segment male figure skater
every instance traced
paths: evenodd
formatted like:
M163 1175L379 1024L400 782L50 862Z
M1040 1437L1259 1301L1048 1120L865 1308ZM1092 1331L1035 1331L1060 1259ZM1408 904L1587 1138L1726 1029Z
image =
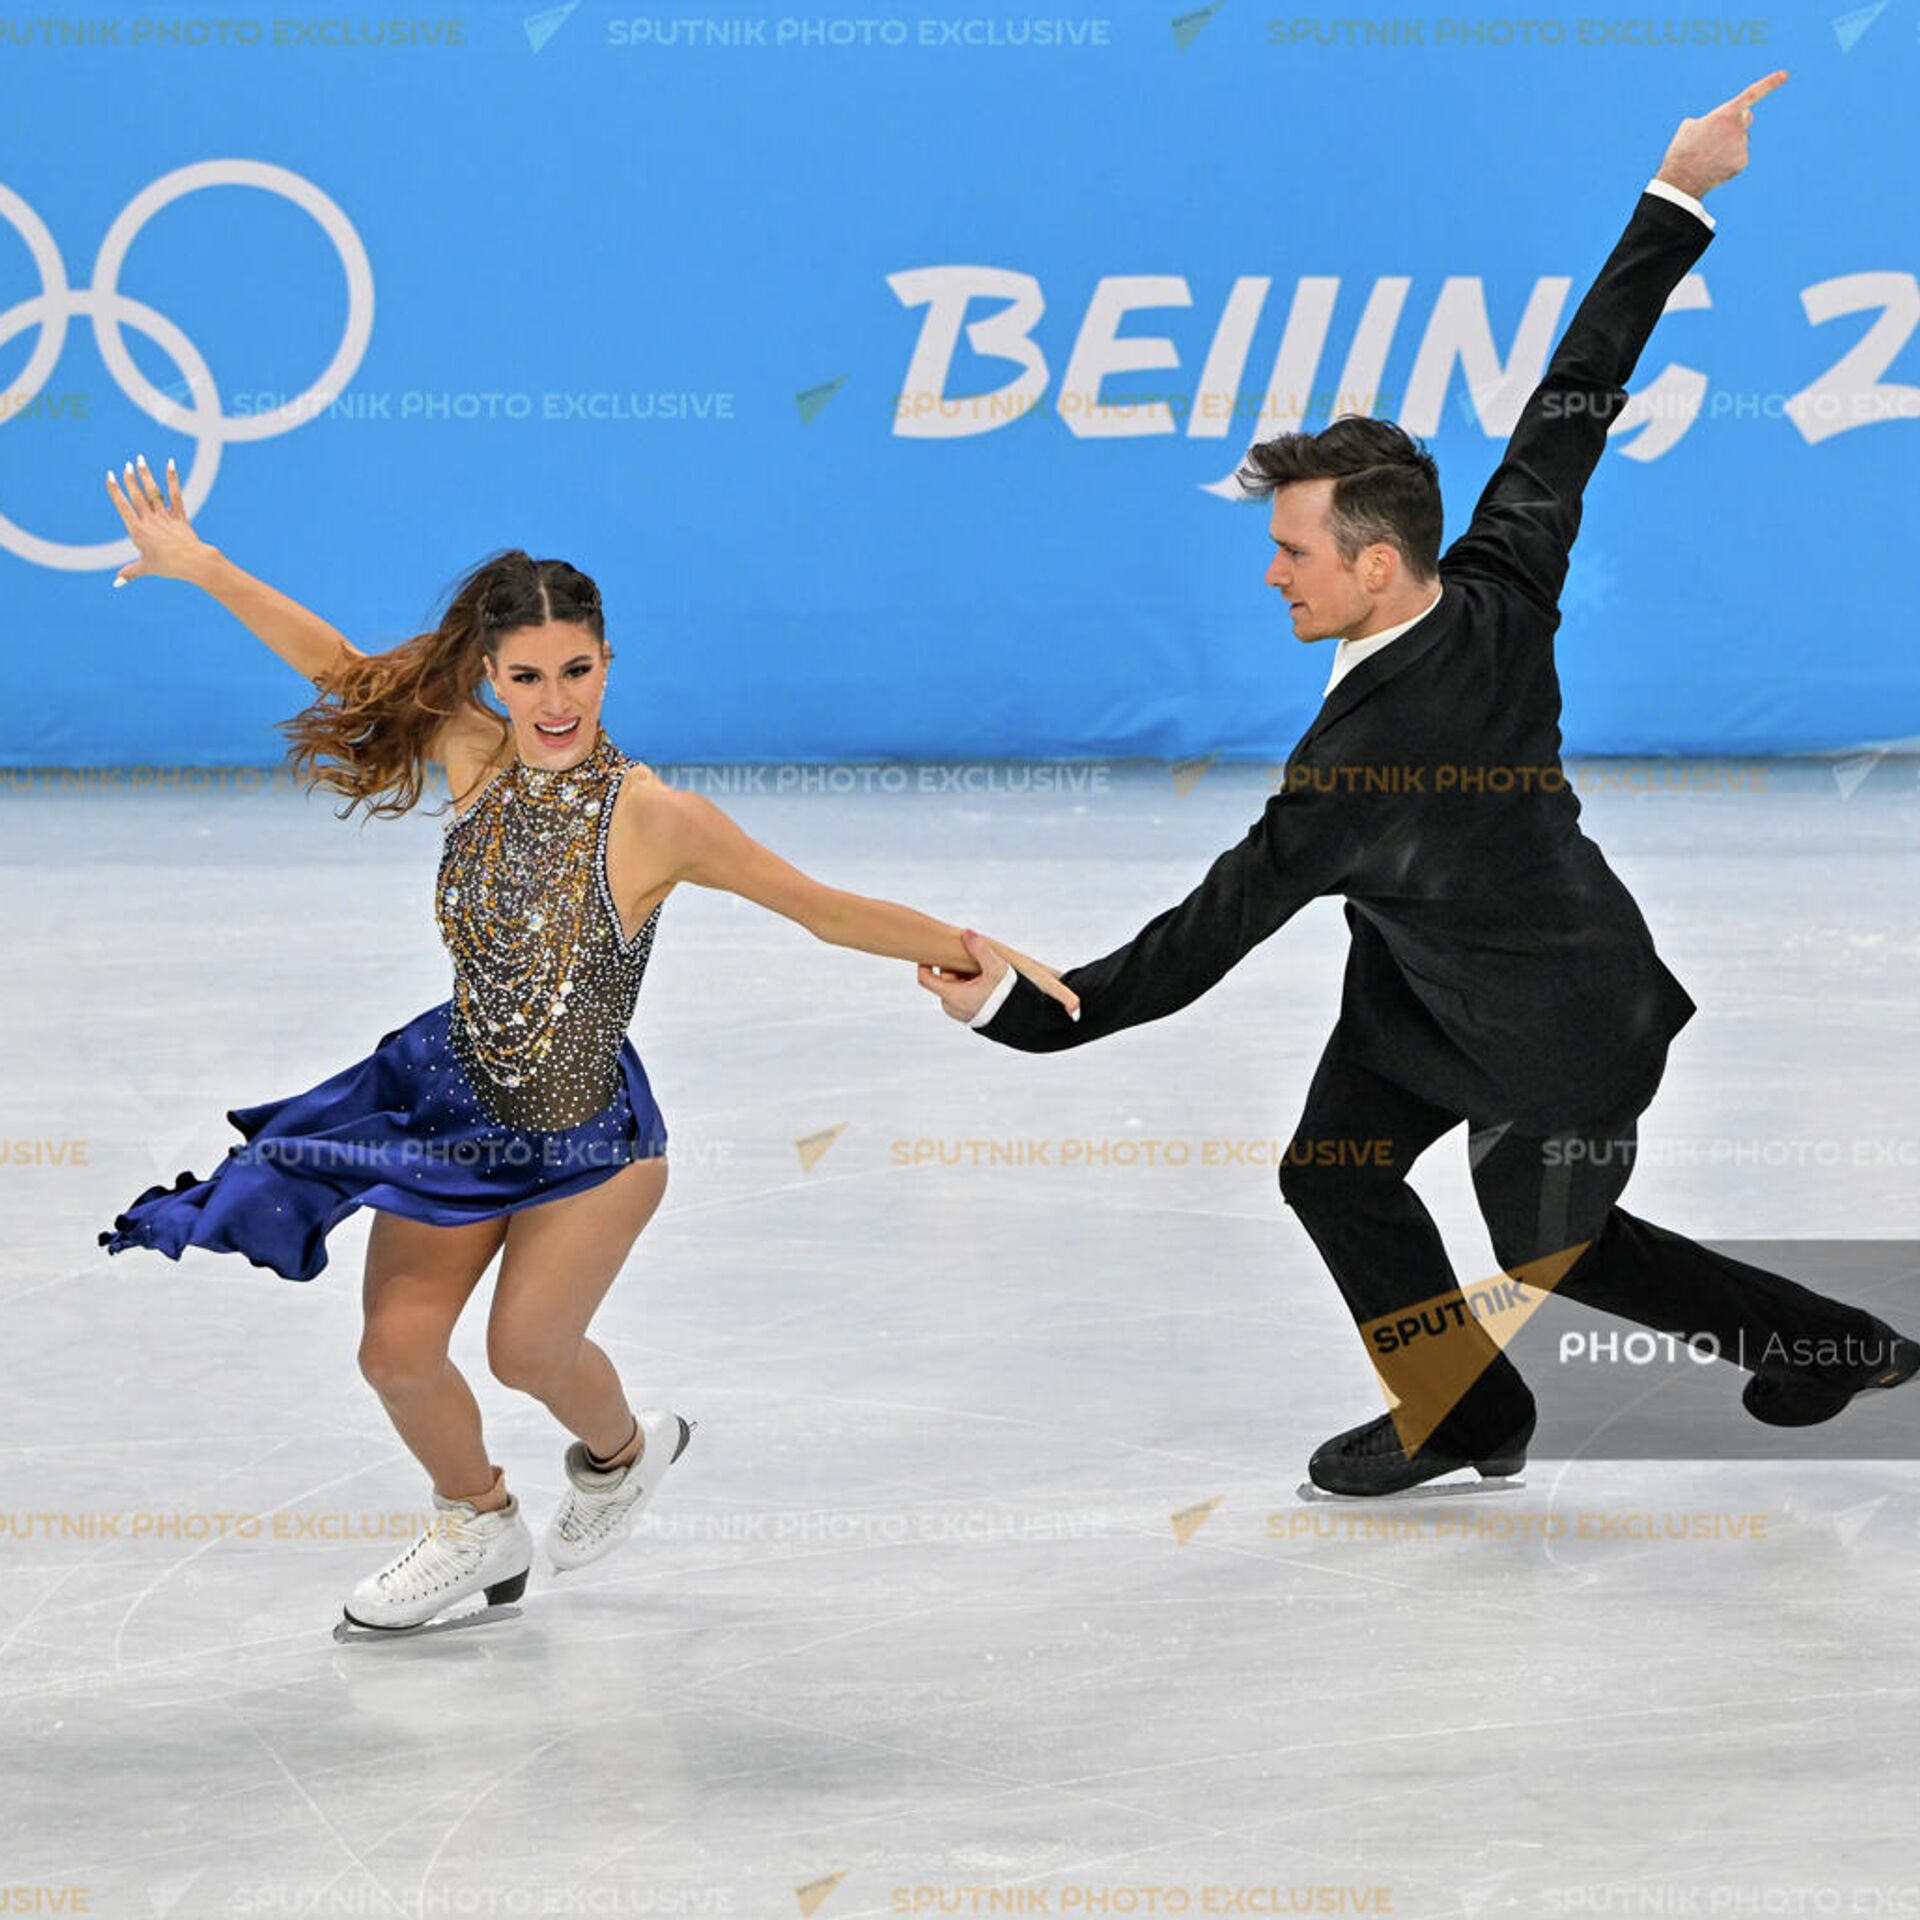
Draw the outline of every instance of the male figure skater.
M1279 1184L1335 1276L1385 1383L1393 1411L1324 1442L1308 1466L1319 1487L1346 1494L1390 1494L1471 1464L1484 1474L1517 1471L1535 1428L1532 1393L1457 1287L1433 1221L1406 1181L1407 1168L1440 1135L1467 1119L1476 1194L1503 1269L1597 1307L1682 1337L1709 1334L1752 1374L1742 1400L1756 1418L1788 1426L1832 1418L1858 1390L1895 1386L1920 1370L1920 1347L1873 1317L1640 1220L1614 1204L1631 1170L1636 1120L1658 1087L1669 1043L1695 1005L1658 956L1637 905L1577 823L1580 808L1561 771L1553 635L1583 494L1646 338L1714 227L1699 198L1745 168L1753 105L1787 79L1777 71L1679 130L1526 406L1464 534L1441 556L1442 505L1434 461L1395 424L1353 416L1254 446L1239 477L1250 494L1272 498L1270 584L1284 595L1297 639L1339 641L1323 708L1289 758L1281 791L1192 893L1111 954L1061 975L1080 1000L1075 1019L981 946L972 977L921 967L920 982L988 1038L1031 1053L1076 1046L1185 1007L1314 896L1342 894L1351 940L1340 1017L1314 1075Z

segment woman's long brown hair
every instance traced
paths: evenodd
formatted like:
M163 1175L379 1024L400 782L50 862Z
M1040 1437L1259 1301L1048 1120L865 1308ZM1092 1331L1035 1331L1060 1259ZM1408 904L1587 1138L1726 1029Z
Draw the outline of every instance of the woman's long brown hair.
M480 694L503 638L519 628L563 620L590 630L604 646L605 633L599 592L593 581L563 560L531 558L524 550L508 549L485 558L456 584L435 627L383 652L350 658L317 680L320 696L299 714L276 725L290 738L289 763L310 791L318 785L348 797L337 817L346 818L363 802L370 817L403 815L421 802L430 745L441 727L463 708L486 718L507 738L507 722Z

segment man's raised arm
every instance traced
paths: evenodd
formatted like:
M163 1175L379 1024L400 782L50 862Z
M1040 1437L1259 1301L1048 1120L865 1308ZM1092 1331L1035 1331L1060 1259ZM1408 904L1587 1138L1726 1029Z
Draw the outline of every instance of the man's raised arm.
M1506 454L1484 488L1466 532L1442 555L1441 569L1483 575L1524 593L1550 615L1556 609L1579 526L1583 491L1626 397L1625 385L1672 291L1709 243L1713 222L1699 200L1746 166L1753 105L1788 78L1780 69L1700 118L1684 118L1631 220L1572 319L1509 439Z

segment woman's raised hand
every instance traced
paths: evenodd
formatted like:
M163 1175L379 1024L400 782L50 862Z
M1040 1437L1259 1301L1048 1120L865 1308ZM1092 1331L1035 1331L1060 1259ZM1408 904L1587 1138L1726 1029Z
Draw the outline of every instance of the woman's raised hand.
M123 566L113 580L115 588L140 575L178 579L191 577L194 567L213 550L196 534L187 517L174 460L169 458L166 469L167 489L164 497L143 456L127 463L123 477L107 471L106 487L138 552L138 558Z

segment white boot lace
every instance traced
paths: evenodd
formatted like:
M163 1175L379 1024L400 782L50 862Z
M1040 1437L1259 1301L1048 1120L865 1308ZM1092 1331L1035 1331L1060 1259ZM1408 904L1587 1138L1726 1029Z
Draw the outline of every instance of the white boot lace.
M429 1527L380 1572L377 1578L382 1589L398 1598L438 1590L470 1574L486 1555L487 1543L468 1528L460 1514L442 1512L435 1516Z

